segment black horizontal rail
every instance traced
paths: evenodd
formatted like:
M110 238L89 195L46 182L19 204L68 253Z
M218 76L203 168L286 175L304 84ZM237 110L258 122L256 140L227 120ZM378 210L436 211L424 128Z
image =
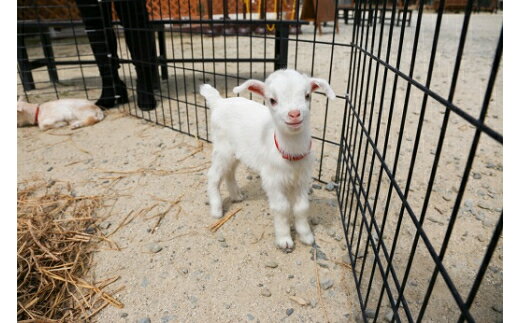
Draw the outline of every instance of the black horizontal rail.
M156 19L149 22L153 25L163 25L168 24L177 25L188 24L195 26L202 24L215 26L222 25L232 25L241 24L246 25L267 24L282 25L286 26L293 25L308 25L309 21L295 20L258 19L244 19L240 20L234 19L224 19L220 20L208 19ZM58 27L77 26L84 25L83 21L79 20L17 20L17 26L40 27ZM121 25L120 20L113 20L113 24Z

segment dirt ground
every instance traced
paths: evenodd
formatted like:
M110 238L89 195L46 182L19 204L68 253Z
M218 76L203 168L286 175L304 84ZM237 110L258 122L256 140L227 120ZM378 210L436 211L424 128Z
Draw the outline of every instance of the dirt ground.
M225 205L229 212L241 210L214 234L207 229L213 222L206 204L205 174L210 162L211 145L155 124L127 115L124 111L131 111L152 121L176 128L191 126L191 133L207 139L204 111L193 108L190 103L203 104L202 98L193 92L202 81L213 83L228 96L236 80L225 83L223 78L206 77L203 73L187 73L175 67L169 71L170 79L162 82L161 93L164 97L157 112L142 114L132 106L107 113L107 118L95 126L74 131L63 129L43 133L35 128L18 128L18 181L34 177L71 183L80 195L106 193L108 202L98 216L107 217L101 228L120 246L121 251L102 249L96 254L91 276L99 280L120 275L119 286L126 287L115 296L126 306L121 310L109 306L96 317L101 322L134 322L148 317L153 322L239 321L352 322L359 311L358 299L351 271L340 263L346 254L336 195L317 182L311 197L311 216L318 245L325 256L311 261L312 249L296 241L295 251L286 255L275 248L272 221L259 178L244 167L238 169L237 180L248 197L244 202ZM502 209L502 147L483 134L444 264L464 298L467 294ZM424 228L437 252L444 236L474 133L474 127L452 113ZM478 117L502 21L502 14L474 14L472 19L454 103L474 117ZM329 67L332 61L331 85L339 96L346 94L351 49L337 46L331 61L331 46L300 42L296 56L295 46L290 46L289 61L293 68L328 79ZM421 209L444 113L444 107L430 98L408 201L414 210ZM445 14L431 89L445 98L448 94L463 15ZM78 69L65 68L59 72L61 83L55 87L44 84L27 93L30 100L40 102L55 98L56 91L63 97L86 96L80 73L86 78L88 97L94 99L100 94L94 66ZM499 245L471 312L482 322L500 321L502 316L502 240ZM226 44L221 37L215 39L214 52L208 52L212 38L189 40L176 37L167 40L168 50L185 46L186 56L191 49L208 57L222 55L225 48L230 56L249 55L249 49L263 46L264 39L245 40L231 37ZM313 135L339 143L345 101L338 99L327 105L322 97L314 95L313 100ZM379 140L378 149L388 149L386 163L393 165L407 84L399 80L396 84L395 110L391 119L387 116L394 78L389 75L383 110L373 113L382 116L381 125L385 127L391 122L388 144L384 147L384 138ZM420 306L434 266L423 244L419 244L405 297L414 313ZM412 88L396 179L404 187L422 100L422 93ZM456 321L458 311L444 283L437 283L425 317L427 321ZM425 81L436 15L424 14L414 78ZM394 261L398 275L403 274L415 230L410 220L404 221ZM502 72L500 68L486 121L490 127L502 134ZM316 144L312 146L316 155L324 154L321 174L317 165L315 175L327 182L336 172L337 146ZM210 72L238 74L243 77L263 77L262 66L204 64ZM382 240L391 247L400 206L395 191L390 201L388 226ZM383 175L381 193L375 197L373 188L369 199L378 203L377 220L382 220L389 182ZM414 33L408 31L403 42L404 51L400 70L409 71ZM335 42L350 43L352 27L341 24ZM316 286L316 272L322 283L333 284L323 292L321 303ZM400 27L394 30L391 64L396 64L395 55ZM333 40L329 27L315 39L325 42ZM379 172L377 166L371 179L363 173L363 180L375 186ZM309 40L315 38L310 25L298 39ZM63 42L62 53L74 54L78 49ZM369 308L375 307L379 290L369 296ZM35 80L45 81L47 72L34 72ZM126 65L121 71L128 85L130 70ZM310 304L301 306L290 297L301 297ZM313 66L308 59L314 50L317 54ZM361 285L366 286L370 261ZM156 227L158 215L166 211L164 218ZM374 103L379 106L381 93L377 92ZM88 53L88 46L83 44L78 51ZM384 82L380 71L378 92ZM359 219L351 227L359 229ZM29 51L37 56L38 47ZM268 57L273 48L267 47ZM365 83L360 88L373 86Z
M71 182L78 196L103 192L108 196L119 196L108 200L99 217L110 215L102 226L107 234L115 230L125 220L152 206L157 206L147 213L143 213L109 237L120 246L121 251L101 250L96 256L96 264L91 273L96 280L117 276L121 277L119 284L126 288L115 296L126 305L124 309L108 308L98 315L100 322L131 321L149 316L153 322L182 321L198 321L205 318L232 322L248 320L251 316L261 321L277 321L287 317L286 310L294 309L291 319L303 321L320 321L326 311L331 319L340 320L355 309L348 291L349 277L345 268L337 264L345 254L335 194L324 190L315 190L312 196L312 214L317 241L328 260L318 259L318 269L322 282L329 279L334 285L323 293L324 310L317 304L318 298L315 283L316 264L311 259L311 248L297 242L293 253L285 254L275 248L272 221L258 177L244 168L239 168L237 178L248 198L242 203L225 205L231 211L242 209L214 234L208 228L215 220L209 216L205 191L206 173L210 160L210 146L186 136L116 112L110 112L104 121L92 127L72 132L66 129L44 133L35 128L19 129L19 180L40 176L48 180ZM181 201L168 212L155 231L153 229L158 220L152 216L169 209L170 201ZM292 301L289 296L298 296L313 304L303 307ZM260 294L267 288L271 295L267 297ZM265 267L273 262L277 264L276 268Z

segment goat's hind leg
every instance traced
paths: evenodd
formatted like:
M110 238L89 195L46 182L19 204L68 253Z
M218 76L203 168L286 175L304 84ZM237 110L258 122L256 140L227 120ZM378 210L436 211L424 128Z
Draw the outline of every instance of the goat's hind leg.
M211 215L216 218L222 217L223 213L222 200L220 192L220 187L222 180L226 175L229 171L232 165L233 161L232 155L226 151L221 151L217 149L214 149L212 157L212 164L208 172L208 194L211 212Z
M235 175L236 169L238 165L238 160L234 159L231 163L229 170L225 175L225 180L230 196L231 200L234 202L238 202L243 201L244 197L240 190L236 180Z

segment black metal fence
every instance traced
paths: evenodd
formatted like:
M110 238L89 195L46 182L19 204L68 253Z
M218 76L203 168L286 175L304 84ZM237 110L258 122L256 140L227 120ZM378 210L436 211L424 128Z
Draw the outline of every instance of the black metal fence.
M171 8L181 8L181 0L160 0L146 23L123 23L107 9L110 3L123 4L126 0L104 1L82 4L95 8L101 21L106 62L126 86L130 102L118 106L130 114L203 140L209 139L208 110L198 92L199 84L209 82L229 96L233 87L248 78L263 79L275 69L286 66L328 80L337 94L337 99L330 102L322 92L312 97L313 148L317 161L314 178L322 182L336 181L339 206L356 289L364 321L493 321L501 317L502 277L502 127L501 74L502 38L501 21L490 20L488 15L472 15L473 1L468 1L464 15L444 14L445 1L440 0L437 12L428 11L424 1L333 1L335 21L311 24L300 18L301 0L294 1L292 9L285 13L281 5L271 14L265 12L266 1L256 9L251 1L234 2L220 15L211 13L213 1L187 1L188 5L199 8L196 16L190 6L187 16ZM74 16L75 5L36 1L18 1L18 47L19 93L29 101L40 102L63 97L84 97L96 101L108 85L99 72L100 54L93 55L82 20ZM153 55L138 53L140 47L128 42L133 32L153 35ZM157 108L148 112L140 109L139 92L154 96ZM143 65L152 68L153 89L147 89L136 76L143 78ZM59 19L44 18L43 13L56 9L62 13ZM108 40L114 30L116 48ZM321 1L311 1L317 11ZM107 88L115 86L113 74Z

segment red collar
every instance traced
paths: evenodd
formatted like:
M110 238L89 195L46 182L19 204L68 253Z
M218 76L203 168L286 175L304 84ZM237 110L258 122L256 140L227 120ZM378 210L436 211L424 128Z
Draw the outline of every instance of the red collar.
M35 118L34 121L35 125L38 125L38 118L40 110L40 106L39 104L36 108Z
M284 152L280 149L276 136L276 134L274 134L274 139L275 145L278 151L281 153L282 157L283 158L290 161L296 161L300 160L304 158L308 155L310 154L310 152L312 144L312 139L310 142L309 146L309 150L307 153L298 155L291 155Z

